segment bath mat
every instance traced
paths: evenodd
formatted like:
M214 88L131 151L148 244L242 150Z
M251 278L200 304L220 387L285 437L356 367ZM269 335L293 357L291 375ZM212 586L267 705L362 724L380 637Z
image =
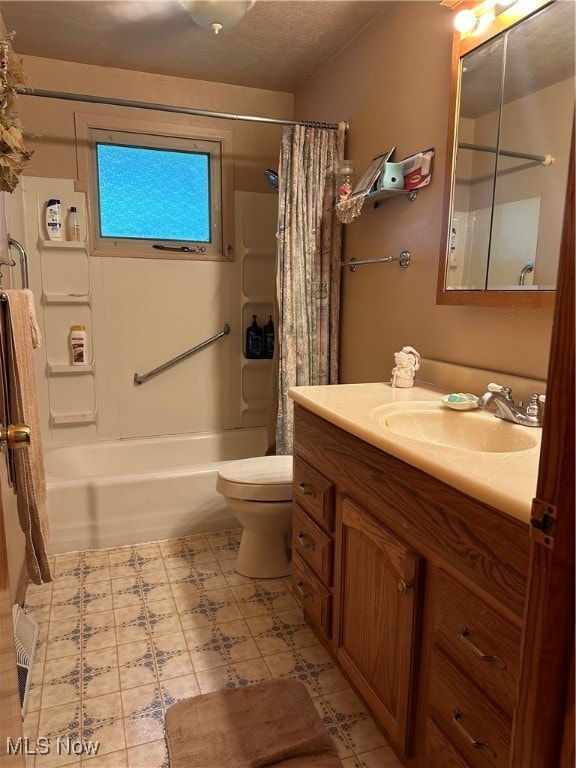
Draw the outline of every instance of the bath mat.
M166 711L165 730L171 768L265 768L270 765L279 768L342 768L331 738L323 725L304 684L298 681L280 678L239 688L227 689L196 696L173 705Z

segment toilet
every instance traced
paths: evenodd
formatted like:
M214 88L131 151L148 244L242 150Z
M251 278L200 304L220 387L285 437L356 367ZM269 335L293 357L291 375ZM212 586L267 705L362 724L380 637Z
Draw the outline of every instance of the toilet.
M216 488L243 528L235 569L242 575L253 578L272 578L290 575L290 562L287 544L291 522L292 496L293 457L289 455L257 457L226 463L218 470Z

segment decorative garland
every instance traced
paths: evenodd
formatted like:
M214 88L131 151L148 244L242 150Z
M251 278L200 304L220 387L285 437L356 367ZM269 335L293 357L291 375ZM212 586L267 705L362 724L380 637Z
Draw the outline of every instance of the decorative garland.
M18 184L21 173L28 164L33 153L25 148L23 135L24 131L15 110L16 102L16 87L25 85L25 80L22 61L15 58L11 43L15 33L12 33L0 39L0 191L13 192Z

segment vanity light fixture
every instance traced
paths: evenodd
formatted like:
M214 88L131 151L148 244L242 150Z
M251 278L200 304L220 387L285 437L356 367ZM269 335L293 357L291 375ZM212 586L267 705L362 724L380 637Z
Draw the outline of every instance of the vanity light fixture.
M221 30L226 31L236 26L253 6L256 0L180 0L181 5L187 10L195 23L204 28L213 30L217 36Z
M456 13L454 21L454 25L457 31L464 35L473 34L480 34L495 20L496 16L503 12L510 13L512 8L515 14L516 11L520 12L520 6L530 3L534 3L534 0L485 0L473 8L467 8Z
M476 30L479 25L479 19L475 12L469 9L465 9L457 13L454 20L454 25L457 31L461 33L468 33Z

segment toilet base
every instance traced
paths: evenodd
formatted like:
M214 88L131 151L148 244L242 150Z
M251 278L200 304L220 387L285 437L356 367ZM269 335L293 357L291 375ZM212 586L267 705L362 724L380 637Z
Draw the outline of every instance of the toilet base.
M277 578L291 575L291 563L288 556L284 534L248 530L244 529L242 533L235 569L239 574L251 578Z

